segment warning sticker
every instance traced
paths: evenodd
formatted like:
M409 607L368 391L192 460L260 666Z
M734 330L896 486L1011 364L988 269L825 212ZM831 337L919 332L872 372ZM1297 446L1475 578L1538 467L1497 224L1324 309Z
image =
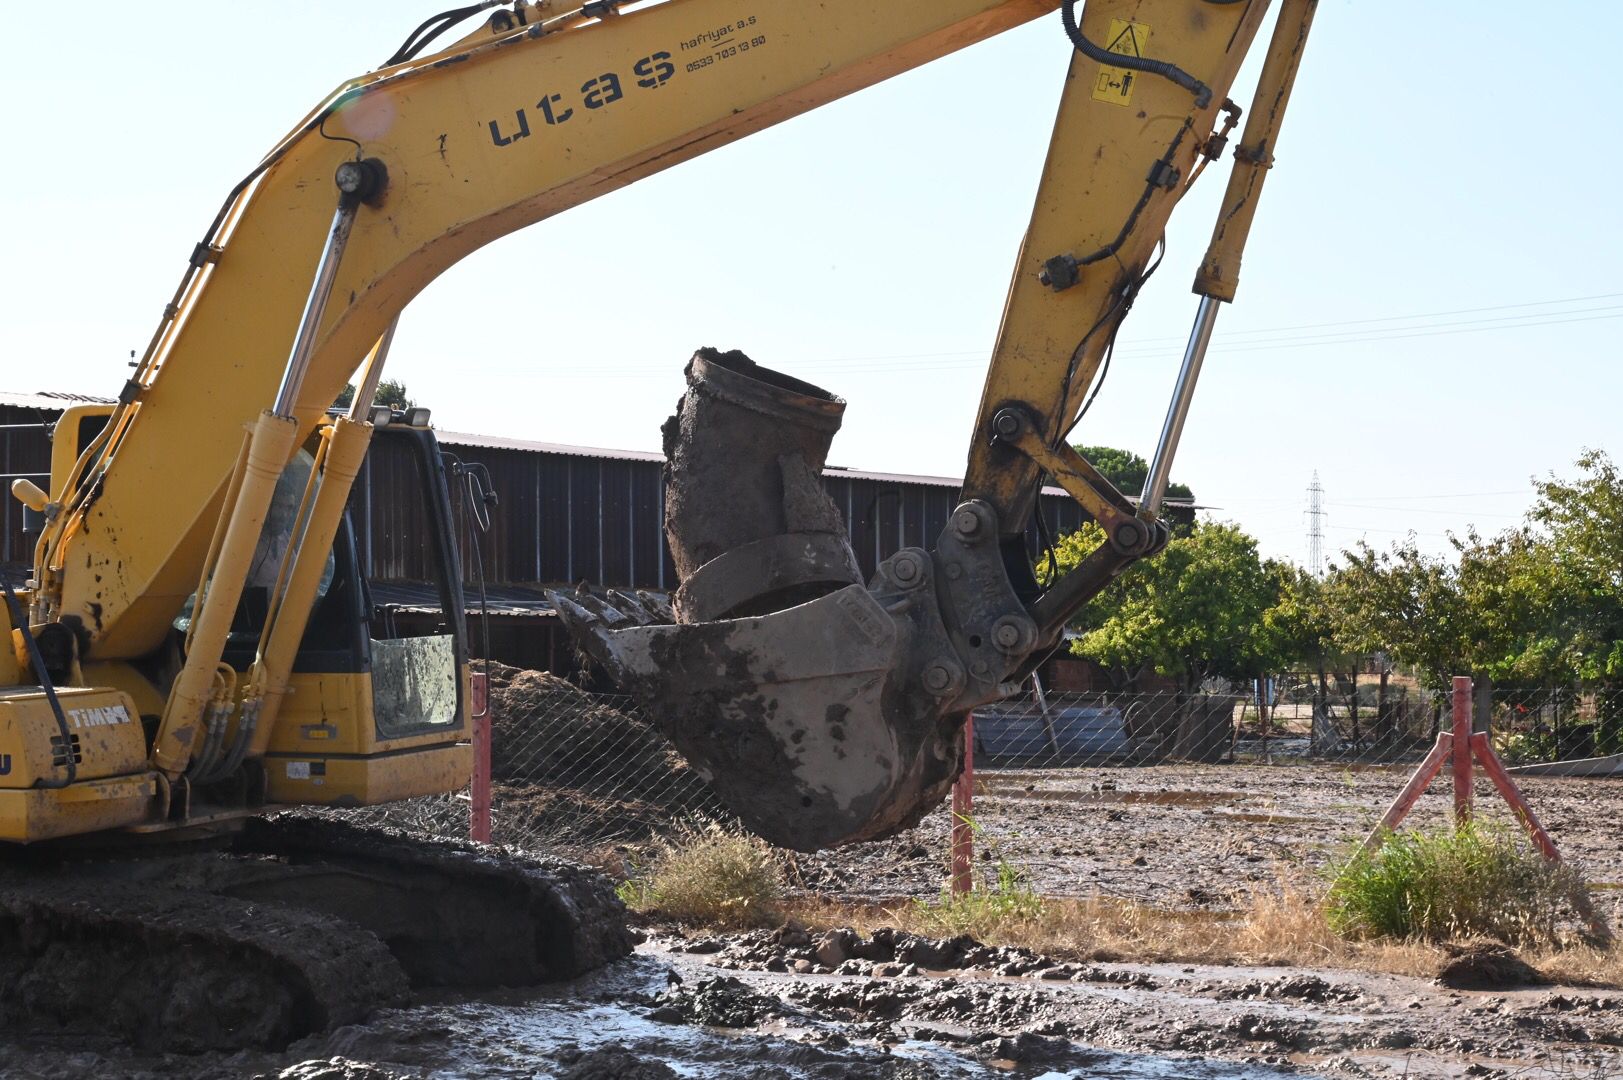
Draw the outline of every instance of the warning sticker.
M310 762L294 761L288 761L286 767L286 774L289 779L305 780L310 778L311 774Z
M1122 106L1130 105L1134 86L1141 74L1124 68L1106 65L1100 68L1092 94L1094 99ZM1136 57L1144 56L1151 29L1146 24L1112 19L1108 36L1104 46L1109 52Z

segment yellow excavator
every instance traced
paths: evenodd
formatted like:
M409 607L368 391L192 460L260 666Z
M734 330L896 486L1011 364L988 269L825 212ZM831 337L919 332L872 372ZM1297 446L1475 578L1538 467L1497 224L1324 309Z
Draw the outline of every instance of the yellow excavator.
M630 948L603 883L560 863L424 845L270 810L300 805L364 806L459 789L469 780L469 653L446 475L425 411L373 405L398 314L441 270L502 235L1011 28L1055 13L1054 58L1068 63L1053 137L982 394L959 504L932 549L901 549L864 583L819 475L844 405L834 395L727 350L701 349L687 366L688 392L667 427L667 536L681 579L668 621L636 597L555 592L559 614L750 827L773 842L807 850L884 835L915 821L944 794L960 765L964 714L1008 694L1055 645L1067 618L1131 563L1166 543L1158 505L1219 305L1233 299L1241 256L1312 20L1314 0L1283 0L1196 289L1195 324L1141 501L1132 504L1067 444L1181 196L1225 150L1242 113L1227 95L1266 18L1267 0L1090 0L847 0L490 1L429 18L382 67L337 87L242 178L191 252L177 290L114 405L70 408L55 429L50 488L14 483L38 535L31 580L7 597L7 647L0 656L0 976L0 1016L93 1012L131 1032L152 1031L160 1007L50 967L65 942L89 942L153 998L209 973L199 956L229 957L290 1004L260 1010L202 994L196 1041L274 1040L351 1017L413 982L523 981L576 973ZM372 438L402 439L415 465L445 620L436 633L403 637L370 601L344 510ZM1042 480L1059 483L1104 527L1105 542L1069 574L1039 585L1023 540ZM447 45L435 43L476 14L479 28ZM349 379L359 388L348 410L330 408Z

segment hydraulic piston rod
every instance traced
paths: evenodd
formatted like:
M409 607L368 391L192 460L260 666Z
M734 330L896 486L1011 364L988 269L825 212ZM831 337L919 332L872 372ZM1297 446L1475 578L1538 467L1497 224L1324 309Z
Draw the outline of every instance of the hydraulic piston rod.
M205 573L206 589L199 598L187 658L175 681L151 749L151 763L173 780L185 771L205 736L204 714L215 694L218 666L278 480L296 446L298 427L294 411L359 204L381 191L385 175L381 164L368 161L341 164L335 178L340 195L333 228L322 256L274 407L260 415L253 429L237 482L235 503L222 512L223 534L213 567Z
M1203 296L1200 303L1183 358L1174 391L1142 492L1139 507L1141 513L1153 516L1158 514L1165 492L1173 458L1176 452L1205 355L1210 342L1220 301L1210 296Z

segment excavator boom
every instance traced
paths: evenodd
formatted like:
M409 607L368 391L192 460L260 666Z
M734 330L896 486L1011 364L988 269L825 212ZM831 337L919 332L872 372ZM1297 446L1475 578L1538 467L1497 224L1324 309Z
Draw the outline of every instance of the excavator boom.
M1223 146L1239 111L1226 97L1265 15L1265 0L1094 0L1079 17L1076 0L910 0L901 3L681 0L641 4L594 0L579 8L517 2L447 49L416 58L413 46L330 94L233 191L191 257L172 303L102 429L43 494L24 493L44 515L27 618L71 683L90 665L120 674L124 713L149 717L144 760L130 738L84 759L85 775L117 787L118 813L84 815L91 828L187 819L193 790L223 783L288 743L285 707L364 726L370 702L379 736L353 745L348 779L320 794L291 768L239 797L384 799L455 784L466 767L452 727L385 733L383 675L439 687L413 699L433 711L466 709L467 687L437 686L446 662L462 663L461 642L372 643L361 677L300 683L294 660L331 573L324 565L373 431L369 406L399 311L440 272L484 243L745 135L1059 9L1055 54L1069 57L1052 140L971 436L962 501L933 550L905 549L860 582L837 514L816 481L842 408L833 395L730 354L703 350L689 367L689 396L667 430L670 543L683 580L670 624L628 598L557 595L560 614L751 825L774 841L807 849L883 834L909 822L940 797L958 767L963 714L1007 694L1055 643L1065 618L1129 564L1163 544L1165 529L1114 491L1066 442L1178 200ZM1203 269L1204 326L1226 298L1314 5L1287 0L1270 53L1268 107L1248 125L1244 172ZM1106 528L1108 542L1068 578L1039 589L1021 540L1043 475L1064 484ZM310 454L279 568L249 590L297 455ZM1194 348L1155 463L1163 477L1199 363ZM55 698L33 702L30 725L67 743L64 712ZM328 407L364 360L363 393L348 416L328 417ZM251 600L264 606L244 660L241 619ZM409 750L418 765L406 774L383 759Z

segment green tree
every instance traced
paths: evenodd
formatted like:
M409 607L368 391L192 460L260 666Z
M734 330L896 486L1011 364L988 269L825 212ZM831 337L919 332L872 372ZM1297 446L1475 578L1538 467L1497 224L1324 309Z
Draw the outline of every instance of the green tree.
M1294 564L1271 559L1263 565L1274 578L1276 599L1264 614L1264 627L1271 640L1270 649L1279 662L1278 668L1294 666L1312 667L1338 651L1335 639L1336 623L1324 582Z
M1131 498L1139 498L1148 475L1149 465L1142 457L1130 451L1106 446L1089 446L1075 445L1074 449L1084 457L1123 494ZM1193 506L1164 505L1162 516L1175 534L1186 534L1194 528L1196 517ZM1185 484L1168 482L1166 494L1168 498L1192 501L1194 497L1191 489Z
M409 393L404 383L397 380L383 379L379 383L374 399L376 404L386 404L396 409L408 409L414 407L416 403ZM357 390L355 384L347 384L334 403L336 408L350 408Z
M1524 524L1486 540L1474 531L1451 537L1452 559L1429 557L1410 539L1380 553L1363 544L1345 554L1326 587L1336 643L1355 651L1385 651L1436 689L1445 688L1450 674L1469 673L1509 681L1611 686L1623 683L1623 478L1605 453L1589 450L1576 462L1582 474L1570 483L1553 477L1535 484L1537 499ZM1623 740L1623 717L1619 717L1617 736Z
M1148 475L1148 461L1131 451L1105 446L1088 446L1076 445L1075 449L1092 463L1096 469L1125 495L1135 498L1141 494ZM1193 499L1193 493L1187 485L1170 481L1167 488L1167 495L1174 498Z
M1560 606L1551 619L1557 635L1564 640L1567 662L1578 679L1613 686L1623 685L1623 476L1605 451L1588 450L1576 462L1583 474L1570 483L1551 478L1534 484L1539 497L1529 514L1530 523L1547 537L1550 557L1542 566L1547 594Z
M1344 554L1344 562L1332 568L1325 592L1333 613L1335 643L1356 654L1384 651L1400 664L1414 669L1424 683L1435 689L1445 689L1452 674L1458 674L1471 637L1465 629L1470 614L1450 564L1423 554L1412 538L1394 545L1390 552L1378 552L1363 542Z
M1231 524L1199 523L1187 535L1175 537L1160 554L1137 563L1090 603L1072 621L1082 635L1072 642L1071 650L1112 670L1128 683L1150 670L1177 679L1190 691L1208 677L1251 678L1277 668L1281 661L1282 623L1270 627L1269 613L1280 602L1285 569L1260 559L1255 539ZM1102 530L1093 524L1060 540L1055 550L1061 572L1075 565L1102 541Z

